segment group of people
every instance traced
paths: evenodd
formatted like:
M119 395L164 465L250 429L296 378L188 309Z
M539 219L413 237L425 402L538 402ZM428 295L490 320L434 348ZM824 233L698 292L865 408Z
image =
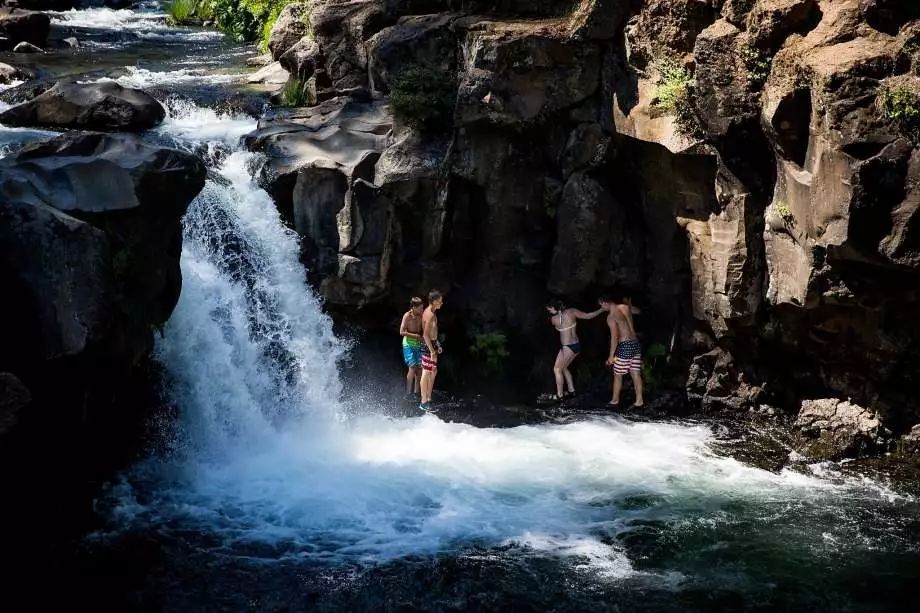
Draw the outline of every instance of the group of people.
M439 357L443 350L438 339L438 323L437 312L443 305L445 299L439 291L433 290L429 293L427 309L420 297L413 297L410 302L410 310L405 313L400 324L404 360L408 368L406 380L407 394L415 393L420 395L420 409L427 412L432 412L431 398L437 373Z
M545 307L550 316L550 323L559 333L561 346L556 356L553 370L556 394L549 396L552 401L561 401L575 395L574 381L569 368L582 349L576 332L578 319L595 319L604 312L610 335L610 350L606 365L611 371L613 377L611 401L607 405L613 409L619 408L624 376L631 375L635 393L634 407L642 407L644 403L643 393L641 349L633 320L634 308L630 299L622 295L604 295L598 301L598 310L588 313L569 307L561 300L553 300ZM400 326L404 361L408 369L406 377L406 392L420 394L420 410L433 413L431 398L437 373L439 357L443 351L438 339L438 322L437 311L444 305L444 297L438 290L429 292L427 308L420 297L411 298L409 311L404 314Z
M552 399L558 401L575 395L574 382L569 367L580 352L581 346L576 330L578 319L593 319L605 312L610 336L609 356L605 364L613 374L612 397L608 405L612 409L619 408L624 376L629 374L633 382L635 394L634 408L644 406L641 351L633 319L634 308L629 298L622 295L604 295L598 301L598 309L590 314L567 306L562 300L554 300L545 307L550 315L550 323L560 333L560 346L553 368L556 390Z

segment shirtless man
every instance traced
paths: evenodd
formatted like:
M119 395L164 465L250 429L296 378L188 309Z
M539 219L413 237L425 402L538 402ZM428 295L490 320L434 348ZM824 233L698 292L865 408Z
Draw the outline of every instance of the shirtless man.
M429 306L425 309L422 319L422 340L421 353L422 365L421 388L421 400L420 409L432 413L431 399L437 372L439 356L442 352L438 337L438 325L437 312L443 305L444 299L442 294L436 290L432 290L429 294Z
M624 375L629 373L633 381L635 392L635 407L642 407L644 403L641 373L641 348L637 338L632 316L632 307L630 299L620 296L604 296L599 301L600 308L608 312L607 321L611 337L609 357L605 364L613 370L613 380L612 399L608 406L618 409Z
M419 387L421 376L422 315L424 307L423 299L414 296L410 301L410 310L405 313L400 324L400 334L402 338L402 348L404 361L408 369L406 380L406 394L419 393Z
M557 401L561 400L566 396L575 396L573 377L568 368L580 352L580 342L576 332L577 319L593 319L603 312L603 308L591 313L585 313L577 309L567 308L562 300L553 300L545 307L551 316L550 323L559 333L561 346L557 354L553 369L556 387L556 395L551 399ZM564 383L567 387L567 392L564 396Z

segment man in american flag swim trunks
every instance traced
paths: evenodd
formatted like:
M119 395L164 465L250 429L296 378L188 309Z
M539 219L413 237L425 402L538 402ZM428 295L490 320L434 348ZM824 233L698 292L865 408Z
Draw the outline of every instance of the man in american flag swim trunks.
M438 337L438 325L437 312L443 305L444 299L442 294L436 290L432 290L429 294L429 306L425 309L422 319L422 339L421 352L422 366L421 389L421 400L420 409L432 413L431 399L437 371L439 356L442 352Z
M611 337L609 358L606 363L613 371L612 401L607 405L614 409L618 408L621 394L624 375L629 374L633 381L635 392L635 400L634 407L638 408L644 406L643 391L643 384L641 376L641 347L638 341L633 321L631 300L621 295L612 295L599 298L599 306L608 312L607 321Z

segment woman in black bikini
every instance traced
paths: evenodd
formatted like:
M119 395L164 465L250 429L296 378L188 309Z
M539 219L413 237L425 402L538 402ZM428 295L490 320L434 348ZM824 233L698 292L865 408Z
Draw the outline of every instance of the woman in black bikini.
M580 351L580 344L576 331L577 319L593 319L603 312L603 308L591 313L585 313L577 309L567 308L564 302L560 300L553 300L545 307L551 316L550 322L560 335L561 347L557 355L554 366L554 373L556 388L556 394L551 399L558 401L575 395L573 379L569 367ZM564 393L564 385L568 387Z

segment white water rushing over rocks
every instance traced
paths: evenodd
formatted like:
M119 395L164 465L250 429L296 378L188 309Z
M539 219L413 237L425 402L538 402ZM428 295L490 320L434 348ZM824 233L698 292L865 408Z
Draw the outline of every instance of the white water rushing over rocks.
M187 149L206 147L215 171L185 217L182 297L157 346L157 356L169 373L169 396L180 415L171 453L149 459L114 490L116 524L131 527L174 526L219 537L218 551L228 555L321 563L379 563L412 555L463 554L472 548L512 546L529 556L553 556L608 578L643 576L666 584L680 578L675 573L640 574L615 540L640 521L732 522L723 505L765 507L768 518L793 518L813 507L832 508L842 500L894 499L898 496L874 484L867 486L831 475L825 478L788 471L775 475L715 454L708 446L713 436L708 427L676 423L638 423L611 416L567 424L491 429L442 421L432 416L398 420L375 414L375 407L342 407L337 364L344 349L305 281L295 235L283 225L271 200L250 178L257 159L237 147L238 138L253 127L249 119L219 117L207 109L173 105L159 136Z

